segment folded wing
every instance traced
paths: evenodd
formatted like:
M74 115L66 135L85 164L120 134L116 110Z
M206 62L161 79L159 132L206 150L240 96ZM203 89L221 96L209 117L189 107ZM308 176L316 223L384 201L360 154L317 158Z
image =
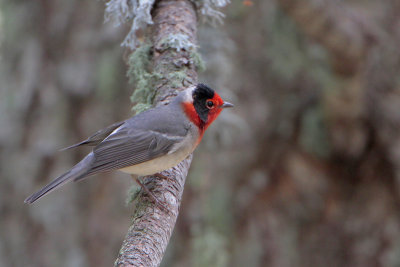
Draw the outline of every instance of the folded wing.
M119 169L142 163L167 154L173 149L175 145L183 140L184 136L174 136L169 134L148 130L137 130L132 132L125 128L120 128L120 129L105 139L98 145L93 150L94 161L91 165L91 167L86 176L102 172ZM80 176L77 180L84 178Z
M90 146L95 146L99 144L109 135L115 130L122 125L126 121L122 121L113 124L107 127L96 132L96 133L89 137L85 140L81 142L62 149L60 150L62 151L85 145Z

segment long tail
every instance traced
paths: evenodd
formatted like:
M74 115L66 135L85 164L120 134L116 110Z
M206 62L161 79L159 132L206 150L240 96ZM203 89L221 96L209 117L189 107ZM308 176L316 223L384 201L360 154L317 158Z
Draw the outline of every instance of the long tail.
M92 153L88 155L71 169L67 172L58 177L38 191L25 199L25 203L31 204L40 198L54 190L60 187L69 181L78 179L88 175L88 171L89 171L94 158Z

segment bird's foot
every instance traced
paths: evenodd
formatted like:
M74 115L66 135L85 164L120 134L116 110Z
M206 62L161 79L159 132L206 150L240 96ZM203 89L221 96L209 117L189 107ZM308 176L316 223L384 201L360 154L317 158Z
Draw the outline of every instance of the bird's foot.
M136 177L135 180L147 194L159 208L164 210L168 212L169 212L169 210L163 203L163 202L158 199L145 185L141 182L139 178Z
M160 173L156 173L152 176L154 176L158 178L168 180L170 182L174 181L174 179Z

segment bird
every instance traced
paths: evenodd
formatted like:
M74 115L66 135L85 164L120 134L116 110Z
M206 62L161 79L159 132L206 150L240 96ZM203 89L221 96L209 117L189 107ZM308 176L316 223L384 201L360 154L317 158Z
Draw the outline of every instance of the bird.
M69 149L81 146L93 146L93 150L68 171L61 175L27 198L24 202L30 204L70 181L75 182L96 174L111 171L118 170L132 175L143 189L148 193L148 189L141 183L138 177L157 174L164 177L159 173L177 165L193 152L200 142L205 131L219 115L223 109L233 107L232 103L226 102L211 88L204 84L200 83L191 86L177 94L175 98L171 100L169 104L152 108L138 114L124 121L115 123L97 132L85 140L64 149Z

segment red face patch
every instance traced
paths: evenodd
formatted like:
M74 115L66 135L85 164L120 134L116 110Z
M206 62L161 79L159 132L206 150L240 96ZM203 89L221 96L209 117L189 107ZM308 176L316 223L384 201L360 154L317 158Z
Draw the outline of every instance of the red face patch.
M216 93L215 93L213 98L206 101L206 105L209 110L208 115L208 119L205 125L205 129L216 119L222 110L221 106L222 106L224 102L220 96Z
M203 129L203 123L196 111L195 108L192 103L188 102L183 102L185 103L182 103L184 111L187 116L191 122L192 122L198 127L201 129Z
M211 99L207 99L204 103L205 107L208 109L207 120L205 121L201 120L201 119L195 108L193 104L189 102L183 103L183 107L184 111L188 117L201 131L205 131L208 127L218 116L222 110L221 106L222 106L224 102L223 101L220 96L216 93L215 93L213 98Z

